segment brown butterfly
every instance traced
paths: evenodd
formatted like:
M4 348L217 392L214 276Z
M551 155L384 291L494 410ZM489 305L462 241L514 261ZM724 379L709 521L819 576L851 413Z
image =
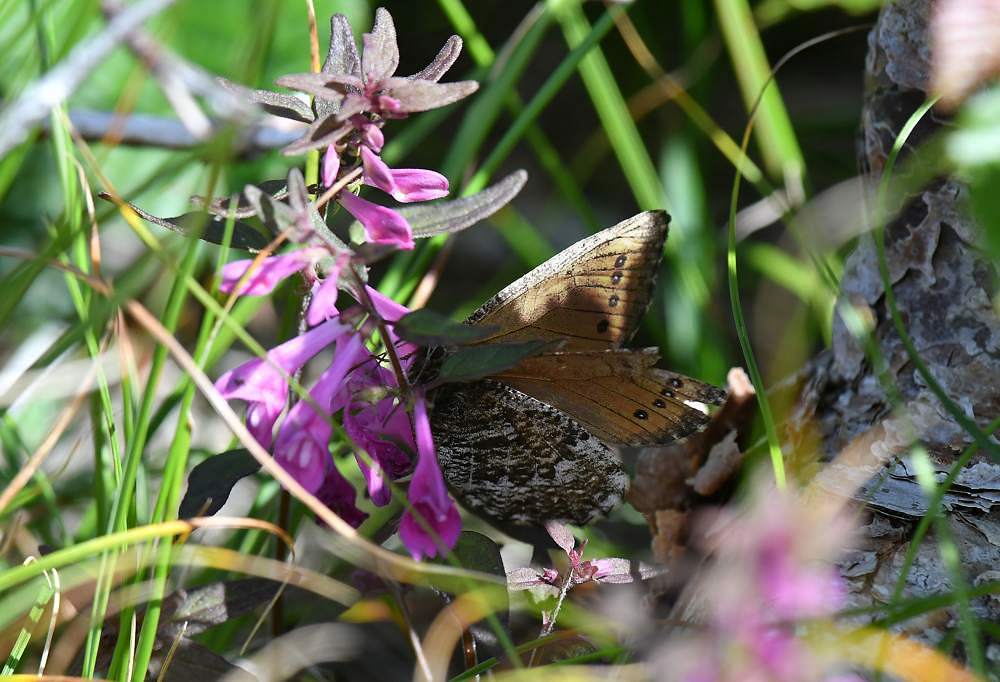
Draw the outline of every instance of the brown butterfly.
M499 292L471 315L466 324L491 327L492 333L476 343L485 344L519 341L551 341L559 348L523 360L512 368L478 381L445 385L432 391L431 423L441 468L452 492L469 509L494 521L538 525L552 518L583 525L609 512L622 501L629 480L610 444L636 446L668 443L702 428L708 417L689 403L719 404L725 393L718 388L653 366L659 358L657 349L625 349L621 346L633 335L650 301L670 218L664 211L643 212L574 244Z

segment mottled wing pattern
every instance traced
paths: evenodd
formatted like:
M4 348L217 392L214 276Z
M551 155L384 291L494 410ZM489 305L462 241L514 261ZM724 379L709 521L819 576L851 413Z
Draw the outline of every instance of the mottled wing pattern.
M667 232L669 217L664 211L649 211L637 215L591 236L566 249L505 288L469 317L468 323L497 326L497 334L480 341L486 343L540 339L563 341L565 350L601 349L620 346L632 336L649 303Z
M628 478L615 454L577 422L561 411L501 383L485 380L471 383L447 385L435 390L431 423L440 464L449 487L470 510L486 518L524 524L540 524L551 518L582 525L608 513L621 502L628 486Z
M642 350L620 349L549 353L523 360L518 366L495 377L499 381L564 412L605 442L633 446L664 444L699 430L708 420L709 416L689 403L721 404L725 392L713 386L672 372L653 367L659 356L656 348Z

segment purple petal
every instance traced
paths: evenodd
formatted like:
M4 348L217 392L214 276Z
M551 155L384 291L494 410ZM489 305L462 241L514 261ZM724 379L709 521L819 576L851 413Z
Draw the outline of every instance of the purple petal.
M215 387L226 399L240 399L252 402L261 402L272 405L284 406L288 388L282 373L292 375L321 350L335 341L338 337L352 329L336 320L330 321L269 350L266 359L254 358L223 374L215 383Z
M363 161L365 182L388 193L397 200L404 203L430 200L440 198L448 194L448 180L442 175L434 171L422 169L391 169L377 154L362 146L361 155Z
M424 398L419 392L415 400L414 420L418 459L408 493L412 508L404 513L400 526L400 537L415 559L436 556L442 551L435 540L434 534L444 547L453 548L461 529L461 519L456 507L448 494L437 460ZM427 532L421 523L414 518L414 514L419 514L433 534Z
M389 193L398 201L405 203L426 201L441 198L448 195L449 185L447 178L441 174L431 170L423 169L393 169L391 173L395 186L395 190Z
M279 407L264 401L250 403L247 409L246 416L247 428L257 441L265 450L269 450L273 442L273 427L284 406L284 399Z
M381 128L366 117L361 115L351 116L350 123L359 131L362 142L375 153L380 153L384 145L385 140Z
M275 460L300 484L309 492L315 494L322 484L330 458L328 448L329 432L324 433L319 429L304 430L292 433L289 437L281 438L284 432L284 423L275 448Z
M323 166L322 179L324 186L329 187L334 183L338 175L340 167L340 158L337 152L334 144L329 144L323 158Z
M333 266L328 269L324 280L313 287L311 301L306 316L307 325L311 327L317 325L325 320L338 316L336 306L339 290L339 276L342 269L349 260L350 256L349 252L341 252L334 260Z
M418 348L416 344L401 341L395 333L392 324L411 311L407 307L397 302L366 285L366 290L378 315L389 324L390 341L394 344L405 369L411 363Z
M268 294L284 279L308 267L317 255L315 249L303 249L287 254L269 257L260 261L240 288L239 295L247 295L256 296ZM219 287L224 293L231 293L245 273L255 264L253 258L227 263L222 270L222 281Z
M331 429L329 414L317 415L309 402L302 400L293 406L280 427L274 449L274 457L309 491L315 493L322 482L329 459L328 445ZM320 377L310 392L311 397L320 407L329 406L335 394L344 388L346 375L365 353L360 334L349 334L338 339L336 352L330 366Z
M383 244L392 244L401 249L409 250L414 247L411 228L405 218L395 211L360 198L350 192L345 191L338 194L340 203L362 224L368 241Z
M355 501L356 497L356 491L351 485L341 474L335 465L331 464L320 487L315 494L318 499L353 527L357 528L369 516L357 508Z
M366 184L376 187L390 194L396 190L394 179L391 171L388 165L375 153L366 147L361 147L360 151L364 170L364 177Z

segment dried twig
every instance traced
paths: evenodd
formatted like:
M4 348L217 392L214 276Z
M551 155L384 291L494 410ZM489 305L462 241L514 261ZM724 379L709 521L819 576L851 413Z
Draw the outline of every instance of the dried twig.
M132 35L142 23L170 6L176 0L145 0L123 10L110 21L106 29L89 40L76 46L64 60L22 92L21 96L7 107L0 115L0 156L4 155L26 139L32 128L45 118L49 111L64 102L113 49Z

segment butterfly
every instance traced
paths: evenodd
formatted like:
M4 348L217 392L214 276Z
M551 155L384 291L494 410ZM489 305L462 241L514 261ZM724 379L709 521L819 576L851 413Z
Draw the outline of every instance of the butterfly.
M713 386L654 366L659 358L657 348L627 349L622 347L632 336L650 302L670 219L664 211L646 211L575 243L497 293L469 317L465 323L491 330L478 344L536 341L551 342L549 348L493 376L465 383L445 384L431 391L431 425L441 469L451 491L468 509L492 521L533 526L555 519L583 526L612 511L623 499L630 481L611 445L639 446L664 444L703 428L709 417L692 403L720 404L725 392Z

